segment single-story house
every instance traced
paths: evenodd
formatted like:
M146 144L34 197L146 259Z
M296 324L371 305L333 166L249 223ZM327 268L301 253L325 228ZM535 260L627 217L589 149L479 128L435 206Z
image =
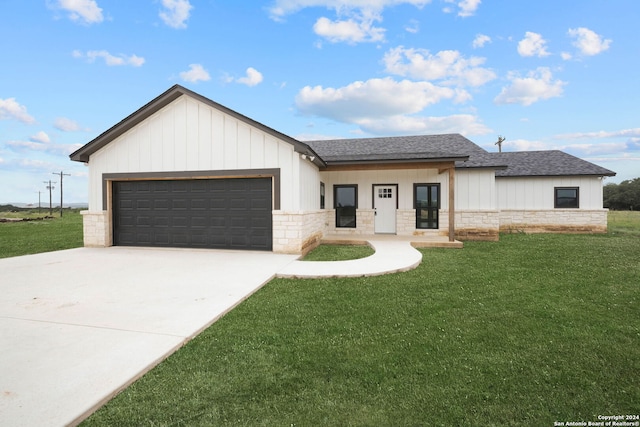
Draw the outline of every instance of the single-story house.
M70 155L71 160L87 163L89 174L89 209L83 212L85 246L153 246L263 250L284 253L302 253L316 245L324 235L370 235L380 233L408 236L444 236L453 239L497 240L500 231L517 230L529 231L604 232L607 226L607 211L602 206L602 178L616 173L560 151L490 153L458 134L309 141L296 140L177 84Z

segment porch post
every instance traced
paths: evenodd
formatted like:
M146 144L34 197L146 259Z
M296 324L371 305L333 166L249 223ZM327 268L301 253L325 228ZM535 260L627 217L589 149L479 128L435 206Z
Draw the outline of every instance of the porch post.
M455 163L448 169L449 179L449 215L448 222L449 228L448 232L449 236L449 241L452 242L455 240L455 190Z

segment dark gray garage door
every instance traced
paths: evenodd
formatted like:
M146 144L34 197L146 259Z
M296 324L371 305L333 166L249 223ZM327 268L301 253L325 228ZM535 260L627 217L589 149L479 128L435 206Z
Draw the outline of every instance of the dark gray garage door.
M271 178L239 178L229 179L134 181L113 182L113 203L114 245L125 246L137 246L272 250L272 189Z

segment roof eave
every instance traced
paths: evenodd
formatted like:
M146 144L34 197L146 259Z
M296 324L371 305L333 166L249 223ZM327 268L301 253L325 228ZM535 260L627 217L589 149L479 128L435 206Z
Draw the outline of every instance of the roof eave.
M179 85L175 85L168 90L128 116L70 155L71 160L88 163L90 155L97 151L106 145L155 113L177 99L184 94Z
M458 165L460 166L456 166L456 168L465 169L481 169L500 170L504 170L508 169L508 166L502 165L486 165L474 166Z
M496 176L496 178L533 178L556 177L562 177L566 176L579 177L583 176L584 177L602 177L609 176L607 177L616 176L616 172L612 172L606 173L598 173L586 174L584 173L578 174L520 174L506 175Z
M319 167L327 166L324 160L308 145L260 123L188 89L176 84L169 89L104 132L69 156L71 160L87 163L91 155L151 116L183 95L188 95L198 100L280 139L293 145L295 151L313 158L312 163Z
M379 159L349 160L325 160L327 166L344 165L376 164L394 164L417 163L435 163L446 162L467 161L470 156L460 156L456 157L430 158L427 159L423 158L401 159Z

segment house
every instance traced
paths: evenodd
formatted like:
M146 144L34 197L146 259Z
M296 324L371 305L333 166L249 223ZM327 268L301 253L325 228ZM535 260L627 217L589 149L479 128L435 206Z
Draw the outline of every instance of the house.
M559 151L490 153L458 134L300 142L177 84L70 155L71 159L89 165L89 209L83 212L85 246L153 246L263 250L284 253L302 253L315 246L326 235L369 235L379 233L413 236L443 236L447 238L497 240L501 230L595 232L605 232L608 212L602 208L602 178L616 173Z

